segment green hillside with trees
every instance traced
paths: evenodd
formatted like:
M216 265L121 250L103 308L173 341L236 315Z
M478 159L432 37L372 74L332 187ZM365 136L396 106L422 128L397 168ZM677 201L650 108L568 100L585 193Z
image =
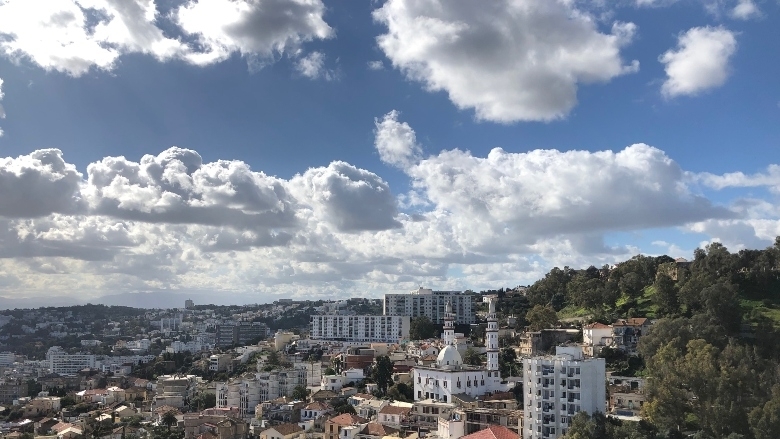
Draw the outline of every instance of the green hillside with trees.
M651 439L684 437L682 432L694 432L695 439L780 439L780 298L780 236L773 246L763 250L742 250L733 254L718 242L696 250L692 262L676 261L667 256L651 257L639 255L615 266L580 270L554 268L543 278L527 289L526 296L531 306L550 308L558 312L559 316L590 315L593 320L609 323L618 318L647 317L655 319L653 330L640 341L639 351L646 367L641 373L647 378L645 414L649 422L629 426L603 417L579 416L566 438L642 438Z

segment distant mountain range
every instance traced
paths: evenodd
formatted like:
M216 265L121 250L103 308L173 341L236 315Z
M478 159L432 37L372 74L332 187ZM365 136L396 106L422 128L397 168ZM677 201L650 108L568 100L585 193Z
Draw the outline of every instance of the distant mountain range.
M184 308L185 300L191 299L198 305L206 304L225 305L241 305L249 303L262 303L274 301L277 297L262 295L253 296L241 295L229 295L198 291L185 292L151 291L147 292L123 293L103 296L87 300L80 300L76 297L61 296L30 298L24 298L0 297L0 310L20 308L31 308L82 305L87 303L114 306L126 306L138 308Z

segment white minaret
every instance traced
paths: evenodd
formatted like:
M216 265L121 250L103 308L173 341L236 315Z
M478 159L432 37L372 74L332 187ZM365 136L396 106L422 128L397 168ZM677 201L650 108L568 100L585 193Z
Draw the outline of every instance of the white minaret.
M445 346L450 345L456 346L456 341L454 333L454 322L455 318L454 314L452 310L452 306L451 301L448 300L445 306L444 329L443 337L443 341Z
M499 353L498 342L498 322L496 314L496 303L497 298L491 297L489 300L489 311L487 319L486 342L485 340L487 355L487 367L488 371L499 371L499 362L498 357Z

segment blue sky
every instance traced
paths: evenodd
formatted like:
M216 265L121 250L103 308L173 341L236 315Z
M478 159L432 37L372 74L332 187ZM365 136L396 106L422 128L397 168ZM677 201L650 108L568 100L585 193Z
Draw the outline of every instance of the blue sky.
M254 0L0 0L0 194L0 295L8 297L93 297L124 292L167 291L203 295L230 291L232 300L253 302L285 297L373 295L416 288L493 288L531 283L555 265L583 266L617 262L638 253L689 257L695 247L719 240L733 250L768 247L780 233L778 146L780 142L780 3L774 0L627 0L615 2L520 0L489 3L396 0L365 2Z

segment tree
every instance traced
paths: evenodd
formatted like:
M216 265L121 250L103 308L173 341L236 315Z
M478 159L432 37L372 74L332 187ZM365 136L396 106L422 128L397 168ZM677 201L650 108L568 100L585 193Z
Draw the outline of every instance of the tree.
M604 416L597 412L593 417L584 412L579 412L572 418L570 426L565 436L568 439L607 439L606 424Z
M430 319L426 316L418 316L411 320L410 327L409 336L411 340L422 340L435 337L435 328Z
M278 352L274 350L273 350L271 351L270 351L266 359L266 364L268 365L275 366L279 366L281 362L280 357Z
M655 291L653 299L658 308L658 314L661 316L667 316L677 314L679 309L678 293L674 281L666 273L659 273L653 286Z
M292 396L294 400L304 401L306 400L308 396L308 392L305 386L299 385L293 389Z
M775 385L772 389L772 397L768 401L752 410L749 415L750 423L750 427L755 439L773 439L780 438L780 385Z
M705 313L709 315L722 325L729 333L736 333L740 330L741 316L741 312L738 294L736 288L730 283L719 282L701 291Z
M413 401L414 397L413 388L408 385L404 383L398 383L393 386L389 388L387 394L391 399L403 402L409 402Z
M474 348L470 347L466 349L463 355L463 361L465 364L478 366L482 364L482 360L480 355Z
M542 329L555 327L558 323L558 318L556 312L551 305L546 306L536 305L526 314L526 319L529 324L529 329L532 331L538 331Z
M502 378L507 378L511 376L518 376L519 365L516 361L516 351L512 348L502 348L499 353L499 367Z
M161 421L162 424L167 426L167 430L170 431L172 426L176 424L177 424L178 421L175 412L172 410L163 414Z
M342 414L347 413L352 414L356 414L356 412L353 406L345 402L335 406L334 409L337 413Z
M546 274L544 278L536 282L527 289L526 294L531 304L536 305L551 305L558 310L564 307L567 290L567 285L572 277L572 270L567 267L561 268L555 267Z
M385 395L390 384L392 384L393 363L388 356L384 355L377 358L373 371L373 378L378 387L378 389L381 395Z
M216 405L216 394L212 393L201 393L191 400L190 406L192 410L199 411L215 407Z
M641 276L637 273L632 271L627 273L621 277L618 283L618 286L622 294L632 298L636 298L642 293L644 286Z

